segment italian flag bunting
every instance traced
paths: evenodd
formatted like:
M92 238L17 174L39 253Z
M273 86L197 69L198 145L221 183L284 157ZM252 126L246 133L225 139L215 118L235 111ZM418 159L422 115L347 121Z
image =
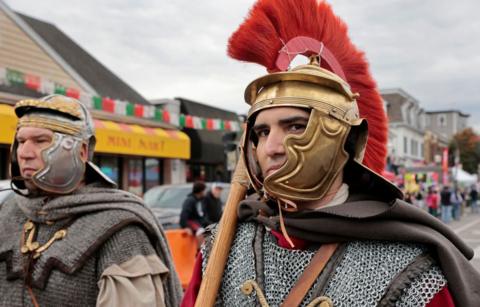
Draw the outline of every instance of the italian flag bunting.
M188 128L192 128L193 130L194 126L193 117L190 115L186 115L185 118L186 118L185 121L185 127Z
M126 115L133 116L134 114L134 104L129 102L127 102L126 109Z
M207 129L209 130L213 130L214 128L214 124L213 119L209 118L207 120Z
M137 104L135 104L134 109L134 115L138 117L143 117L144 113L144 109L143 105Z
M170 123L170 114L167 110L163 110L163 121L166 123Z
M66 91L66 96L71 97L77 99L81 98L80 97L80 93L77 89L71 88L67 88Z
M25 84L24 75L24 74L16 70L11 69L7 68L6 78L9 85L21 85Z
M98 96L92 96L93 104L93 105L96 110L102 110L102 98Z
M114 100L107 97L103 97L102 102L102 110L112 113L114 113L115 109L115 104Z
M161 109L157 108L155 110L155 119L159 121L163 121L163 111Z
M46 78L31 74L27 74L17 70L5 67L0 67L0 84L8 86L23 86L27 88L43 94L60 94L77 99L89 108L105 111L115 114L152 119L174 125L181 128L198 129L203 129L219 131L240 131L240 122L233 120L233 121L216 118L206 118L180 113L171 113L165 108L159 108L154 105L146 105L134 103L128 101L93 95L92 93L84 92L74 88L64 86Z
M26 87L36 91L38 91L40 87L40 77L34 75L26 74L25 77L25 85Z
M55 94L66 95L66 91L65 87L61 86L63 85L55 84L54 94L55 92Z
M184 114L180 114L179 119L179 125L182 129L183 128L186 126L186 118Z

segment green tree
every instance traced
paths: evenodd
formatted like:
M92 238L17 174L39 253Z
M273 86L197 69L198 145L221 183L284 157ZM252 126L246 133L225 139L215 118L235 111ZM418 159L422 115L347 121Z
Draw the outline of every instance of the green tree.
M477 173L477 168L480 161L480 140L478 135L474 132L472 128L467 128L454 135L449 145L450 166L454 166L455 157L459 156L459 161L462 165L464 170L468 172L473 174Z

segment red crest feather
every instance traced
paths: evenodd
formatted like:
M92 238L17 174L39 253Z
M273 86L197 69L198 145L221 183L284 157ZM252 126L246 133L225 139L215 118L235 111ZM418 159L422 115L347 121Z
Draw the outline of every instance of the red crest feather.
M329 4L323 1L311 0L259 0L253 7L244 22L230 38L228 45L228 53L232 58L242 61L257 63L265 67L270 72L279 71L276 62L280 52L287 42L298 36L306 36L317 40L323 44L335 58L342 70L345 78L351 88L352 92L361 94L357 101L360 112L360 116L367 119L369 128L369 135L365 155L363 162L366 166L379 173L384 169L387 151L386 145L388 138L388 120L385 113L382 100L375 83L370 73L368 64L363 53L355 47L348 36L348 29L346 24L334 14ZM322 61L322 67L332 70L329 66Z

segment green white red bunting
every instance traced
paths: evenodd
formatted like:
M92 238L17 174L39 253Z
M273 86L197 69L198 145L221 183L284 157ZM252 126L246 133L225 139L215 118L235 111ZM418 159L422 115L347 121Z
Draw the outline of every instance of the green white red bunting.
M89 108L104 111L115 114L145 118L174 125L181 128L200 129L227 131L240 131L241 129L239 121L235 121L212 118L205 118L184 114L177 114L153 105L145 105L117 99L113 99L109 97L101 97L82 92L77 89L66 87L45 78L8 68L0 67L0 85L25 87L43 94L60 94L75 98L79 100Z

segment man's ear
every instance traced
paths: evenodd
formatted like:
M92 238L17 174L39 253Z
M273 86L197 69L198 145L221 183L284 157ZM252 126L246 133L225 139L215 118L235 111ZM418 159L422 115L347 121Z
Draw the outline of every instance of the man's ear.
M81 147L80 151L80 155L81 159L83 162L87 162L88 158L88 144L84 142Z

